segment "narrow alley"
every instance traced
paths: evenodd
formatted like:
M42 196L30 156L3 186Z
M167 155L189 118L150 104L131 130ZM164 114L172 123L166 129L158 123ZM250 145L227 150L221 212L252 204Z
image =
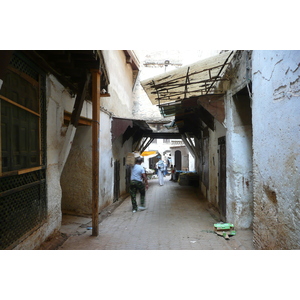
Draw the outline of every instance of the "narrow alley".
M219 221L214 213L208 209L207 203L203 197L199 197L196 193L196 188L189 186L181 186L176 182L169 181L170 177L166 176L164 186L160 186L157 179L149 180L149 189L146 194L147 210L132 213L130 197L128 197L106 218L99 225L99 236L95 237L91 236L91 220L87 218L65 215L63 218L61 232L71 236L57 249L61 250L250 250L254 249L252 241L252 234L251 230L238 230L236 235L227 240L215 234L213 224Z
M300 50L294 50L130 50L91 50L0 50L0 116L1 120L0 187L0 250L71 249L130 249L185 250L215 249L300 250L299 210L300 126L299 122L300 96ZM143 166L148 177L157 171L169 172L184 185L169 181L170 177L165 177L165 185L161 187L156 179L151 179L147 199L148 210L132 214L129 193L133 165L137 157L143 157ZM227 239L214 233L214 224L221 221L234 224L236 234Z

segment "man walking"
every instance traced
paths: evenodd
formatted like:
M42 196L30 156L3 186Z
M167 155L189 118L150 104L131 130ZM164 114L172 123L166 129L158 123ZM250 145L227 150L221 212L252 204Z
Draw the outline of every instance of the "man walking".
M132 211L133 213L137 212L138 209L136 199L136 195L139 190L140 193L140 204L139 210L144 210L146 209L145 204L145 199L146 189L148 189L148 182L146 174L144 168L140 165L143 161L143 157L139 157L136 159L136 163L132 169L131 174L130 191L132 206ZM145 184L143 182L144 180Z
M159 181L160 186L163 186L164 184L164 167L165 169L164 163L159 156L158 158L160 159L156 164L156 168L158 169L158 173L157 173Z

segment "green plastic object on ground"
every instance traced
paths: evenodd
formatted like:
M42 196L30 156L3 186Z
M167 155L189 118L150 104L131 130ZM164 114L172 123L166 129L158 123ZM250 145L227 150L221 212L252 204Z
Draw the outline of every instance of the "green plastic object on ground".
M220 230L229 230L234 227L234 225L230 223L217 223L213 225L215 226L213 227L215 227Z

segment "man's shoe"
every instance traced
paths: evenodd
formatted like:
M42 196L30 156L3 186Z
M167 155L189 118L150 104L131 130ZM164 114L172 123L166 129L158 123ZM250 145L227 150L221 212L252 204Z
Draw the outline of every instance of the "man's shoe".
M134 210L131 212L135 213L138 211Z
M146 207L142 206L141 207L140 205L139 210L144 211L142 210L146 210Z

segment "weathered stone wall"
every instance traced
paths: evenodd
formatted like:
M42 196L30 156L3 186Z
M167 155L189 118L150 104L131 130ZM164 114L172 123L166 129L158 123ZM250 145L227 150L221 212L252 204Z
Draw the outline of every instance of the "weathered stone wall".
M253 102L252 106L253 114L253 152L254 192L254 221L253 225L254 235L254 244L257 249L300 249L300 191L299 187L300 177L299 171L300 163L300 120L299 116L300 106L300 51L253 51Z
M78 126L73 142L71 150L61 176L62 196L62 210L65 212L72 212L82 214L91 214L92 206L92 133L92 128L89 126Z

